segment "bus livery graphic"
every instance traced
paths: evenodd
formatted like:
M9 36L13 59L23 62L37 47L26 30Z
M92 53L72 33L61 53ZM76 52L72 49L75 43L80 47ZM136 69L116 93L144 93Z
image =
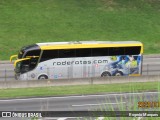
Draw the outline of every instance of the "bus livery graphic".
M90 61L92 60L84 61L80 61L76 60L78 61L67 61L57 62L53 62L53 66L66 65L77 65L90 64L97 64L108 63L108 60L98 60Z

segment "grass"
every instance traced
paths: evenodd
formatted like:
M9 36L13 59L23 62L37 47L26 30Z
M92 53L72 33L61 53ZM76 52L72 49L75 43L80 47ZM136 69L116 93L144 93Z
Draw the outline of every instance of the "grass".
M1 0L0 3L0 43L0 52L1 50L0 59L3 60L9 60L9 56L13 54L17 54L17 52L22 46L39 42L65 41L84 40L108 40L112 41L119 40L138 40L144 43L145 54L156 53L160 53L160 48L159 50L160 42L160 20L160 1L156 0Z
M29 88L15 88L1 89L0 92L0 98L19 98L26 97L51 96L55 96L72 95L77 95L94 94L100 94L114 92L127 92L138 91L136 92L143 91L157 91L159 86L159 82L147 82L145 83L132 83L114 84L96 85L90 85L66 86L61 86L47 87Z

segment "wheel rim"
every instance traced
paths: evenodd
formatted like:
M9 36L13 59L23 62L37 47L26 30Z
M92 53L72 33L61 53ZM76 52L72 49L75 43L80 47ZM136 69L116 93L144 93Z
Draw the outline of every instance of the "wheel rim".
M44 77L46 76L42 76L38 79L42 79L42 80L47 78Z
M103 72L102 77L107 77L111 75L108 73L104 73Z
M106 73L102 76L110 76L108 75L110 74Z
M122 76L121 73L116 73L116 76Z

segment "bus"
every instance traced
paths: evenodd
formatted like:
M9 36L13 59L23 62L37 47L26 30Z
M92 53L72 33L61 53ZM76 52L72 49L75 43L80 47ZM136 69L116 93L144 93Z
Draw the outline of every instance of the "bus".
M22 47L17 55L13 55L9 58L11 62L15 57L17 59L14 61L15 71L15 78L19 80L28 80L49 79L57 79L80 78L96 77L117 76L138 76L142 74L142 64L143 44L138 41L113 41L115 42L109 41L74 41L72 42L56 42L38 43Z

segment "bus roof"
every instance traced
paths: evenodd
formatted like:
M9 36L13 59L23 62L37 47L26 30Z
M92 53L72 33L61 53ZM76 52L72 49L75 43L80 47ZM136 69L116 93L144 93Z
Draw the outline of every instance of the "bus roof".
M51 42L41 43L37 43L37 44L40 48L42 50L58 49L67 49L82 48L93 48L108 47L124 47L135 46L139 46L143 47L143 44L141 42L137 41L72 41L74 42L70 41L72 42Z
M41 43L37 43L37 45L42 46L58 45L63 45L78 44L143 44L141 42L137 41L72 41L68 42L49 42Z

